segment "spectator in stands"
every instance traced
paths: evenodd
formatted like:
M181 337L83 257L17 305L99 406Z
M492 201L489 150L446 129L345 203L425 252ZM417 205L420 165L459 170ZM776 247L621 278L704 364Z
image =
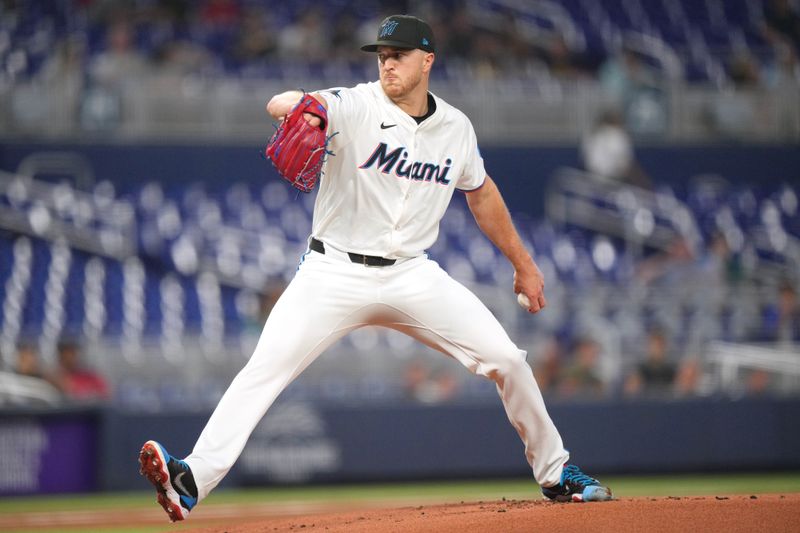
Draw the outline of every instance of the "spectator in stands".
M279 34L279 47L280 55L288 60L318 62L329 59L330 51L330 38L328 25L324 22L328 20L317 6L306 11L294 23L287 25Z
M153 64L159 75L166 79L172 76L180 83L185 75L201 73L204 69L212 65L212 56L203 46L188 40L176 39L167 41L158 48L153 58ZM169 90L180 91L180 85L176 85Z
M757 87L760 83L761 76L759 63L753 55L745 51L740 51L732 56L729 61L728 69L731 80L737 88L752 88Z
M600 83L605 93L613 98L618 109L623 110L628 130L637 135L659 136L665 134L668 126L667 98L662 88L664 76L661 71L648 65L638 52L624 45L619 52L609 57L601 66L598 73Z
M58 346L58 367L54 379L56 385L68 399L79 401L96 401L107 400L110 394L108 384L101 375L82 366L80 347L74 340L62 340Z
M789 0L767 0L764 5L764 23L762 27L762 33L766 39L774 45L781 43L786 43L793 47L796 52L800 53L800 15Z
M13 369L16 379L12 376L5 377L6 381L15 385L7 390L0 386L0 405L8 402L13 404L34 406L39 405L55 406L62 402L62 394L53 384L52 377L42 368L38 352L34 344L26 341L18 343L16 355L16 361Z
M558 390L560 395L565 397L598 396L602 395L605 389L604 384L598 376L598 360L600 356L601 348L598 342L589 337L583 337L576 340L571 356L572 364L563 373L559 381Z
M459 5L446 22L442 19L440 25L435 28L435 35L441 36L439 39L443 46L442 56L446 58L448 62L465 62L470 60L473 52L475 32L469 17L469 13L466 7Z
M624 391L626 395L639 395L643 394L664 395L672 392L677 372L676 366L671 360L668 348L669 343L665 332L657 327L649 331L646 344L647 348L644 358L627 378L624 384Z
M69 129L75 128L77 117L76 111L80 105L85 83L85 66L87 55L86 39L77 35L72 35L56 41L53 51L47 58L35 78L35 82L29 91L25 91L29 98L17 98L13 107L15 119L22 124L37 117L46 122L50 129L60 126ZM46 98L41 98L41 90L45 90Z
M700 392L700 388L703 369L700 359L695 356L691 355L684 358L679 364L674 384L674 391L676 396L681 397L694 396Z
M715 133L728 137L736 137L749 134L758 123L760 115L757 102L753 97L753 90L757 88L761 82L760 66L752 54L742 51L730 57L727 65L728 73L732 84L719 93L710 106L710 125Z
M765 306L762 315L761 332L756 335L756 339L765 342L771 342L790 346L800 342L800 304L795 286L786 279L779 287L776 301L772 302Z
M743 278L742 266L739 261L734 255L727 238L722 231L714 231L710 237L705 251L699 259L697 266L702 278L701 282L709 287L722 289L726 287L738 284Z
M625 127L622 115L617 110L608 110L600 115L591 131L584 136L581 143L581 153L585 168L594 177L606 182L635 185L641 187L650 188L652 184L650 179L636 159L634 153L633 142L630 135Z
M98 84L110 89L118 89L128 81L133 80L142 75L148 69L144 56L133 46L133 28L128 20L119 20L109 27L107 35L107 46L105 50L96 56L89 67L90 76L93 83Z
M39 356L35 346L31 343L23 342L18 345L17 352L17 359L14 371L19 375L46 380L48 378L41 367Z
M605 92L616 100L617 105L621 108L639 91L657 88L660 84L658 74L640 59L636 52L628 47L623 46L616 53L611 55L599 68L599 80Z
M501 38L489 31L480 29L476 29L472 56L471 57L475 77L479 79L491 79L499 77L502 72L502 66L506 61L505 50Z
M526 67L536 55L532 42L522 31L516 10L508 9L501 12L502 22L494 35L499 49L497 64L500 66L500 74L507 75L515 75Z
M462 12L458 21L458 32L460 53L469 55L464 57L469 61L473 69L473 76L479 79L490 79L499 78L511 74L518 74L526 70L526 64L535 57L532 45L520 31L517 19L513 10L507 9L498 14L499 22L491 29L471 23L466 12ZM450 26L451 21L447 21L447 26Z
M747 373L744 384L745 388L744 393L748 396L762 396L772 393L773 383L772 375L764 369L752 369Z
M252 6L247 8L242 19L241 29L237 34L232 50L232 55L241 65L272 58L278 53L278 31L274 23L274 19L268 11L262 7Z
M176 30L181 31L187 28L190 22L190 17L192 9L191 0L157 0L157 4L153 9L150 15L155 22L164 25L173 26Z
M237 0L207 0L199 11L200 20L205 24L213 28L222 29L228 29L233 28L240 22L241 10Z
M458 394L458 384L453 374L445 370L434 371L425 360L419 358L410 362L405 370L403 378L403 386L406 398L418 402L430 404L442 403L451 400Z
M800 83L800 62L796 49L790 45L785 43L780 43L774 47L774 56L771 62L768 63L764 70L763 80L767 86L774 89L779 88L786 88L793 91Z
M361 41L358 38L358 30L359 24L357 19L351 13L343 13L335 18L335 22L331 34L331 41L330 43L333 54L338 59L350 62L361 62L364 60L363 55L359 55L358 45Z
M54 53L50 55L43 65L38 78L46 85L53 89L53 95L57 95L60 101L57 106L58 113L65 113L68 120L73 118L74 110L77 109L84 86L84 71L87 54L86 40L77 36L70 36L60 41L56 46Z
M559 381L563 371L562 367L564 355L563 350L563 346L557 336L551 336L546 342L534 365L534 374L538 385L542 393L545 394L558 390Z
M143 76L147 70L147 65L143 56L133 47L133 29L127 20L116 21L108 30L106 50L96 56L89 66L89 83L84 93L80 109L80 121L84 128L91 130L106 130L117 126L122 117L122 94L126 86Z
M586 67L586 61L582 56L571 49L561 33L557 33L547 41L543 53L544 60L547 65L552 76L562 81L576 81L587 78L592 74Z
M102 25L106 25L113 21L126 19L131 20L134 16L134 7L132 2L121 0L82 0L77 2L73 2L74 6L81 8L89 20L93 23Z

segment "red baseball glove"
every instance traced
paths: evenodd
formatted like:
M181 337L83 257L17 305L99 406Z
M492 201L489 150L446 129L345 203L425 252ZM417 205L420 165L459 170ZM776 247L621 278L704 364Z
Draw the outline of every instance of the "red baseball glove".
M321 174L321 169L326 155L330 153L326 148L329 138L326 134L327 120L327 111L317 100L308 94L304 94L301 100L285 117L267 144L265 154L275 167L280 175L300 191L309 192L314 188ZM311 126L303 116L305 112L317 116L320 120L319 126Z

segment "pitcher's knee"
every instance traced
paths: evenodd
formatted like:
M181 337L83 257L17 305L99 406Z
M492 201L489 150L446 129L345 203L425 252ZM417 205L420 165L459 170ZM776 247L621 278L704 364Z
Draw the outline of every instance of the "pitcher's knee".
M531 370L526 360L526 352L515 347L496 353L487 366L491 369L486 376L494 380L504 380L505 376L512 375L525 371L530 372Z

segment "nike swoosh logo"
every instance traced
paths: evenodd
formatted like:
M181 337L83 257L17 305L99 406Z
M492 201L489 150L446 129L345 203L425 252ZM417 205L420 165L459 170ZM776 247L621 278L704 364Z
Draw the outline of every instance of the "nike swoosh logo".
M182 491L184 495L191 496L189 492L183 484L182 485L181 478L187 473L185 472L181 472L174 478L173 482L176 487L177 488L181 491Z
M383 129L388 129L396 126L396 124L386 125L382 122L380 126L382 130Z

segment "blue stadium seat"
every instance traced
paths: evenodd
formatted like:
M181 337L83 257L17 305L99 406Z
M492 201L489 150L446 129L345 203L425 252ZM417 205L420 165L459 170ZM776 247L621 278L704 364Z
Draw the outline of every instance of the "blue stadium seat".
M77 249L69 249L68 271L63 272L63 295L48 297L48 283L52 283L55 244L41 238L23 237L8 231L0 233L0 328L15 320L13 306L5 306L16 261L15 242L28 238L31 245L30 279L22 292L20 335L41 335L49 312L57 319L60 332L80 334L91 330L87 300L102 297L104 317L99 334L118 340L126 333L156 344L175 331L234 339L261 326L242 304L242 290L253 295L258 288L243 288L216 273L182 272L165 249L146 245L149 231L165 246L189 238L201 255L214 258L225 242L241 261L239 268L259 275L266 282L294 272L309 232L312 197L291 198L291 189L281 181L262 185L220 184L214 191L199 183L172 189L146 183L124 195L136 205L139 248L132 259L103 258ZM580 333L588 308L620 327L625 342L635 346L637 336L654 323L668 329L677 344L711 339L741 340L747 337L752 317L731 304L737 296L732 292L717 300L712 282L698 289L671 283L673 272L650 286L636 277L642 258L637 249L601 232L527 217L514 217L523 240L531 245L548 278L549 298L559 299L554 311L531 327L572 337ZM702 228L706 247L714 233L721 230L731 245L732 234L743 241L733 250L737 257L772 267L795 272L792 256L779 246L775 231L800 239L800 209L797 185L732 187L722 180L704 176L693 181L685 193L660 187L655 201L665 212L677 200L685 201ZM441 224L439 241L429 253L462 282L507 286L511 274L508 263L477 228L462 197L457 195ZM363 397L390 399L402 395L400 384L384 378L354 382L336 375L312 387L301 383L289 391L298 397L319 396L330 400ZM122 382L118 384L117 401L146 409L159 409L165 406L196 405L204 401L197 384L170 391L157 382ZM685 267L692 276L708 275L709 262L703 263L702 246L695 262ZM15 199L5 197L6 205L27 214L32 202L23 193ZM483 393L482 380L464 384L472 398ZM214 289L201 296L200 275L210 275ZM103 192L109 198L93 201L95 215L104 201L116 198L114 189ZM365 351L392 351L381 335L376 346ZM631 296L623 302L603 297L611 292ZM158 216L177 216L171 229ZM63 317L51 310L60 300L63 304ZM245 240L232 245L231 235ZM494 395L493 387L487 385L487 394ZM356 344L344 344L358 353ZM176 315L179 328L171 328ZM219 301L209 303L208 294ZM101 277L97 265L103 265Z

